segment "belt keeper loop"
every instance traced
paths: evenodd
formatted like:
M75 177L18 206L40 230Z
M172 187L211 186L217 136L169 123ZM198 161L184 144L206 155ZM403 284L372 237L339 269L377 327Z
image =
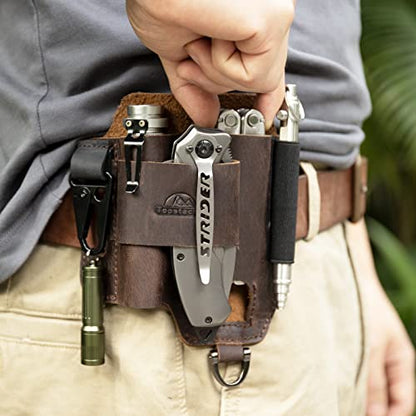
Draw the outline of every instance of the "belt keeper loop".
M321 195L318 178L316 170L312 164L308 162L300 162L300 165L305 174L307 179L308 195L308 231L306 237L304 238L306 241L310 241L319 233L320 225L321 197Z
M350 218L350 222L358 222L364 216L366 205L366 196L368 192L367 179L367 159L359 154L353 167L353 178L352 182L353 186L352 193L352 214Z

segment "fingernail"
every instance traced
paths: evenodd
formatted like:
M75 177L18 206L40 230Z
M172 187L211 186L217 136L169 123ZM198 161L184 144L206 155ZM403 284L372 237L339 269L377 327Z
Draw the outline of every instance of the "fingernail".
M371 404L368 408L368 416L385 416L386 411L385 406L382 405L378 403L373 403L375 404Z
M199 60L196 56L190 55L189 55L192 60L198 65L200 65L200 61Z
M265 120L265 130L267 131L273 126L274 122L273 118L272 120Z

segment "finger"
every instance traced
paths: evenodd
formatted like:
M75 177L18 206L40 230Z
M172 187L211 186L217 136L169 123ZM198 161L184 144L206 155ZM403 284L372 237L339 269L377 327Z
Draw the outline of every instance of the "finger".
M248 83L254 80L249 70L244 64L242 53L236 46L234 42L216 39L212 39L212 48L211 53L213 66L228 78L242 86L242 88L246 88ZM260 60L260 55L256 55L257 64L260 66L262 63Z
M274 91L278 86L278 81L281 75L284 71L284 67L287 55L287 47L286 40L279 50L268 51L264 53L255 55L242 54L235 46L233 42L226 41L215 39L210 40L206 39L198 39L198 40L188 43L185 48L190 57L196 62L207 77L218 84L225 85L234 90L247 91L262 93Z
M284 99L285 91L285 80L283 74L280 80L278 88L271 92L267 93L258 94L256 100L254 107L262 113L265 119L265 125L266 131L272 127L274 120L276 114L281 107Z
M386 370L389 395L389 409L388 416L409 416L413 413L415 402L415 387L414 364L414 350L410 343L406 343L406 347L398 346L397 351L388 352Z
M204 90L198 86L193 84L188 81L183 79L178 75L177 70L179 63L172 61L167 61L162 59L161 61L169 81L170 86L172 93L195 124L204 127L214 127L218 117L220 106L218 96Z
M204 90L213 94L223 94L234 89L220 84L213 81L206 76L198 65L190 59L183 61L178 65L177 72L182 79L186 80L195 85L197 85Z
M270 44L270 47L265 48L263 52L255 54L245 53L239 53L240 66L244 69L245 74L243 79L237 81L248 87L255 86L255 92L270 92L276 89L281 76L284 72L287 56L289 34L288 31L280 43L275 41ZM238 71L238 66L237 55L235 55L235 65L234 70Z
M387 416L388 400L387 381L384 364L385 362L385 354L384 350L379 349L377 350L373 350L370 355L368 389L367 416Z
M215 127L218 117L220 109L220 103L217 95L209 93L196 85L187 84L177 89L172 89L172 92L178 101L195 124L199 126L211 128Z
M218 41L201 38L189 43L185 46L185 50L195 63L197 63L204 75L213 82L220 85L227 86L229 90L243 90L244 87L228 77L226 74L217 69L214 65L212 60L213 52L213 45Z

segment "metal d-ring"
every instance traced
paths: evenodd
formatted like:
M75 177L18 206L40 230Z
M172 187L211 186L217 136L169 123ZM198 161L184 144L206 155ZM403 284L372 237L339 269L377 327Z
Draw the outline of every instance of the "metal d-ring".
M249 370L250 364L251 352L250 348L246 347L243 350L243 358L241 362L241 371L237 379L230 383L226 382L222 376L219 371L219 355L216 349L211 350L208 356L209 361L211 366L211 370L215 378L222 386L227 387L235 387L239 385L243 382L247 375Z

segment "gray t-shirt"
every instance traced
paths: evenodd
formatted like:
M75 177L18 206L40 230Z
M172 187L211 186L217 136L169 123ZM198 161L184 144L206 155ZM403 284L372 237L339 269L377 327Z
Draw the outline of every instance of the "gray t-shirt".
M169 88L158 58L141 45L132 30L125 14L125 0L79 0L75 2L64 0L1 0L0 5L0 281L4 280L20 267L33 249L50 217L59 205L68 188L68 164L77 139L100 135L109 127L112 116L122 96L133 91L167 92ZM360 127L370 110L368 93L365 84L359 50L360 24L359 0L317 0L312 3L298 0L295 21L291 32L286 81L298 84L298 91L308 115L301 127L301 159L323 162L335 167L346 167L353 163L364 135Z

